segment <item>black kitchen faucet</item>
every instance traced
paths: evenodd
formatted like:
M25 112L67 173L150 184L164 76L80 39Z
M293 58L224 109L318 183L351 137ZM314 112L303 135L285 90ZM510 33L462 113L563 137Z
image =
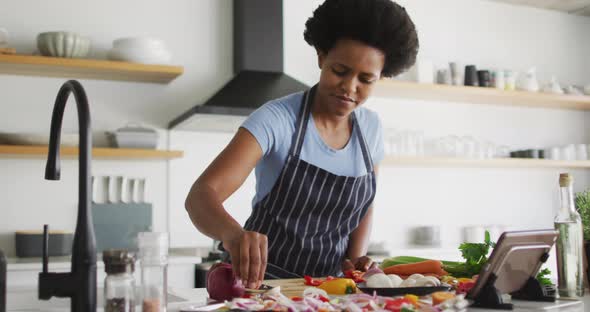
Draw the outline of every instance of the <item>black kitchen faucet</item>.
M89 107L85 91L80 83L74 80L69 80L62 85L56 99L52 116L51 125L48 158L45 173L45 180L60 180L60 156L59 151L62 122L65 106L70 93L73 93L76 101L79 125L79 188L78 214L73 243L71 263L71 272L59 273L48 272L48 256L47 252L48 238L48 225L44 226L43 261L43 272L39 273L39 286L38 293L39 299L48 300L52 297L71 297L71 312L96 312L96 253L95 236L92 219L89 209L90 203L90 173L92 138Z

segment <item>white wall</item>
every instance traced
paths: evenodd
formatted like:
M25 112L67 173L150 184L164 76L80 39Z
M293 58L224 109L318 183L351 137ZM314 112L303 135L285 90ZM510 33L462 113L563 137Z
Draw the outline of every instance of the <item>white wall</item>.
M162 128L172 118L197 103L201 103L232 77L231 0L121 1L82 2L70 0L53 1L51 5L28 1L4 1L0 14L1 26L8 29L18 50L25 53L33 51L35 34L42 31L60 29L75 30L93 39L97 57L102 57L113 39L124 36L147 34L164 39L174 54L175 63L185 66L185 74L167 85L82 80L91 100L94 128L101 131L118 127L130 119ZM439 66L451 61L476 64L481 67L496 66L521 71L536 64L540 80L544 81L554 74L564 82L582 84L590 82L589 44L590 19L561 13L471 0L419 1L400 1L416 21L421 40L421 57L430 58ZM382 168L376 202L377 216L373 233L375 240L385 240L390 248L405 247L407 228L422 224L442 223L445 247L456 248L460 226L468 224L500 224L520 228L549 227L557 200L555 186L559 170ZM366 105L379 112L386 127L421 129L429 135L469 134L518 148L570 143L588 142L587 114L583 112L413 101L401 99L375 99ZM186 151L186 158L169 162L169 184L165 162L129 162L95 161L93 172L97 174L114 173L149 176L153 186L151 195L157 211L155 221L156 228L166 228L168 221L174 246L209 245L209 240L192 228L183 207L184 198L192 182L231 138L230 134L195 133L171 131L169 143L163 138L161 145ZM0 179L2 203L0 222L0 248L13 252L10 233L19 228L37 228L45 222L73 229L76 200L75 161L64 161L64 181L56 183L42 181L43 161L2 159L0 163ZM5 105L0 105L0 131L44 131L48 130L51 106L62 79L28 77L0 76L0 89ZM305 21L321 1L287 0L285 4L285 68L288 73L310 85L319 78L314 52L303 40L302 34ZM253 183L251 176L244 187L226 203L242 222L249 212ZM587 188L589 176L586 171L575 171L577 189ZM64 129L75 130L75 117L70 106ZM165 220L168 207L170 220Z
M35 38L39 32L58 30L74 31L92 39L92 57L104 58L114 39L129 36L152 36L164 40L173 55L173 63L184 66L185 73L168 85L127 82L80 80L87 92L90 104L94 131L100 133L118 128L130 121L137 121L150 126L165 128L170 120L196 103L200 103L231 77L232 68L231 31L231 0L131 1L86 1L60 0L49 3L27 0L23 1L1 1L0 26L10 32L10 43L20 53L31 53L36 49ZM49 223L52 228L74 230L77 201L77 161L63 159L62 182L43 181L44 159L17 160L0 158L0 197L2 201L0 208L0 248L14 256L13 232L20 229L41 229L43 223ZM48 132L51 112L57 91L65 79L0 75L0 132ZM167 230L168 184L167 165L166 161L116 161L94 160L92 173L98 175L115 174L147 177L151 191L149 195L154 206L154 230ZM64 120L64 132L77 132L74 102L69 101ZM167 135L162 130L160 148L167 148Z

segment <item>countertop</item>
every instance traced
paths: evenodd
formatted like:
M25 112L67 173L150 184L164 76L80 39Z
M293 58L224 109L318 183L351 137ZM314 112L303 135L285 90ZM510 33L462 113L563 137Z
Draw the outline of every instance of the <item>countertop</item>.
M182 310L191 311L190 309L203 311L215 307L213 306L206 306L208 295L206 289L202 288L194 289L169 289L169 293L168 312L178 312ZM550 303L543 303L520 301L514 301L515 307L514 312L546 311L557 312L582 312L590 310L590 295L588 291L581 301L557 301L560 306ZM11 296L16 295L9 290L8 295L8 312L43 311L68 311L69 299L63 299L59 298L48 301L39 301L36 299L37 291L30 291L26 294L20 293L21 296L28 296L29 300L26 304L19 306L11 305ZM497 310L474 308L468 308L467 311L474 312L497 312L502 310ZM99 303L101 298L99 290ZM97 311L101 312L104 310L100 309Z

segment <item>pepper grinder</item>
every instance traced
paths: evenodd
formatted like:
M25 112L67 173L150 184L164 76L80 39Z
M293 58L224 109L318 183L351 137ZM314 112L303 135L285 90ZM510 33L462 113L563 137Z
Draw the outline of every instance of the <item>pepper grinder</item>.
M4 254L1 249L0 252L0 312L6 312L6 282L7 278L6 271L7 262Z

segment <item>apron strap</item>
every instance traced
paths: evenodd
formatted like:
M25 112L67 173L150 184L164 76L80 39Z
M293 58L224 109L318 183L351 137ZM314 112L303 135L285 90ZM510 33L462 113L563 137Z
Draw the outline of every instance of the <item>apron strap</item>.
M297 157L299 157L303 144L309 118L310 118L311 103L312 103L317 85L315 85L304 93L301 107L297 121L295 135L290 151L290 155Z
M359 124L356 119L356 114L354 110L352 113L352 118L353 126L356 128L358 137L360 142L362 152L367 172L367 174L369 174L374 171L373 167L373 164L372 159L369 152L369 149Z

